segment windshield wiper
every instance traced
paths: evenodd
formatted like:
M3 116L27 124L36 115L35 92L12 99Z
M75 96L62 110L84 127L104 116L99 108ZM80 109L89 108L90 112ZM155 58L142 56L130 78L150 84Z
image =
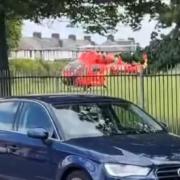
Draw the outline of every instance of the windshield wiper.
M123 129L121 130L122 134L127 134L125 135L132 134L147 134L151 133L151 132L144 130L139 130L128 128L130 129Z
M112 132L111 131L110 136L114 136L125 135L127 133L119 132Z
M135 134L148 134L155 133L153 134L165 132L162 130L156 131L152 131L142 130L144 129L140 130L130 129L132 128L128 129L121 129L120 131L116 132L111 132L110 135L111 136L126 135L130 134L128 135Z

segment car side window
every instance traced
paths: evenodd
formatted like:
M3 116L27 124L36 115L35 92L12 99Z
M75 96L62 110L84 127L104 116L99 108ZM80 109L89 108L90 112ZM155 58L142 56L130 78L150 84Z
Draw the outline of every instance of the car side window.
M142 117L139 116L134 112L130 110L125 108L121 108L118 106L113 106L113 108L117 116L118 118L119 116L119 122L123 128L124 127L131 129L135 129L139 130L143 128L148 128L147 125L144 124L143 121Z
M30 129L38 128L42 128L48 131L51 137L53 136L54 132L53 124L52 123L49 116L43 107L36 103L26 102L28 103L24 103L23 109L21 115L19 124L18 131L25 133Z
M18 108L18 102L1 102L0 105L0 130L5 130L5 131L9 130L13 130L13 125L15 118L16 113Z

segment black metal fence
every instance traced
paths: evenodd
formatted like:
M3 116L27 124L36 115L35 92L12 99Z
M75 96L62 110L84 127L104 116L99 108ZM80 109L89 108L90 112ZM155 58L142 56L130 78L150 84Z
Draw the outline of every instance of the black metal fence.
M171 71L161 72L155 74L151 73L147 74L131 74L107 75L85 76L77 76L72 78L68 78L61 76L52 76L28 75L24 73L15 73L11 74L11 77L7 78L7 76L1 74L0 78L0 82L1 88L0 93L1 93L7 90L7 86L11 91L11 95L16 96L21 95L34 94L57 93L67 92L70 93L88 93L95 94L104 95L123 98L127 99L141 106L148 112L159 120L163 121L168 124L172 132L180 134L180 91L180 73L178 69L174 70L172 69ZM10 82L10 87L6 82ZM4 88L4 83L6 85Z

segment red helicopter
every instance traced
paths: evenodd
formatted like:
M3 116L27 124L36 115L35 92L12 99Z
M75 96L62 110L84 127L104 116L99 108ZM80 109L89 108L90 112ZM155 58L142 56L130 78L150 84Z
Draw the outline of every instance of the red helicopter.
M126 74L140 74L143 70L147 68L148 62L148 58L146 53L144 53L143 56L143 63L135 63L137 62L128 63L124 62L121 56L118 56L115 61L111 66L111 74L115 75Z
M70 63L66 66L62 72L63 80L64 84L69 85L80 87L88 88L90 87L97 86L106 87L106 77L111 74L114 75L118 75L123 73L128 74L136 74L141 72L141 70L146 68L147 66L147 55L144 54L144 64L136 63L128 64L130 63L125 63L120 56L116 57L115 56L114 54L110 53L105 53L94 51L81 52L77 60L74 61Z

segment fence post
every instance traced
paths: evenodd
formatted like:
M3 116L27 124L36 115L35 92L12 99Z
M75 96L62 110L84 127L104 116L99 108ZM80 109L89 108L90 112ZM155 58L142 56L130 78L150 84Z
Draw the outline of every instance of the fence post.
M144 80L143 67L140 72L140 90L139 94L140 104L141 108L145 109L145 102L144 87Z
M11 96L11 80L10 71L8 70L0 70L0 97L4 97Z
M59 78L56 74L55 82L56 88L56 93L59 93Z

